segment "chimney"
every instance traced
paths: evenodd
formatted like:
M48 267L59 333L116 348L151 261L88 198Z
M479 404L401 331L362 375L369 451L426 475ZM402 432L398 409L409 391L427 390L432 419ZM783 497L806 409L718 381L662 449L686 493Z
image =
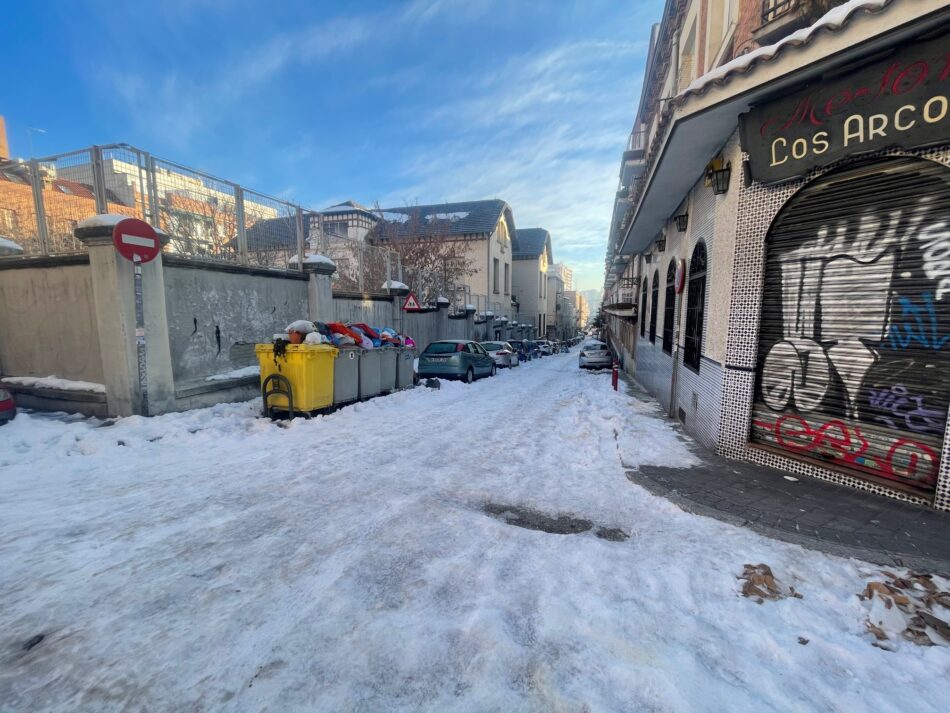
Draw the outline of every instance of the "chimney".
M4 117L0 114L0 160L8 159L10 156Z

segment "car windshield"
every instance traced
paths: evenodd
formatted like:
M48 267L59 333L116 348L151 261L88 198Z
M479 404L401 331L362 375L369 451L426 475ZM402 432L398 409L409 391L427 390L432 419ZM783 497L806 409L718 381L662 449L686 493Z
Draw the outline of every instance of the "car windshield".
M606 350L606 344L599 342L589 342L584 345L585 349L593 351L602 350Z
M481 344L484 349L488 351L497 351L503 349L505 345L495 342L486 342Z
M429 344L423 352L425 354L450 354L456 352L458 346L453 342L435 342Z

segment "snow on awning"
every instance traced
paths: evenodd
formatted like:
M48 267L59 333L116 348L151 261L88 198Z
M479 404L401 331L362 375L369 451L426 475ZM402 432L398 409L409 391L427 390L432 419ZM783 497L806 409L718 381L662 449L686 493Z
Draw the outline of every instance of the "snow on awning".
M704 94L684 94L671 104L668 130L665 139L654 139L662 142L652 169L648 174L646 187L617 252L624 255L639 254L648 247L694 185L702 176L709 161L718 154L738 126L738 117L755 105L771 100L832 70L915 37L947 20L946 7L935 1L921 0L921 4L934 9L928 15L922 7L920 13L903 19L903 25L890 12L857 13L857 17L866 17L866 22L858 26L860 34L839 31L831 34L815 32L807 47L813 47L820 37L823 43L822 59L803 63L797 45L788 45L757 70L733 76L728 83L715 83L706 75ZM731 191L742 178L741 166L733 166ZM855 14L856 5L849 4L849 17ZM840 22L840 15L836 14L832 18Z

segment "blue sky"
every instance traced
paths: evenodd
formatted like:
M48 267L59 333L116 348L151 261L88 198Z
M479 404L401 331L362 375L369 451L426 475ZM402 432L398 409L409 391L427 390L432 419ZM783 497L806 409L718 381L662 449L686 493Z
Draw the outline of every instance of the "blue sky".
M507 0L409 0L405 2L315 2L227 0L169 0L165 2L6 2L6 56L0 101L14 157L29 155L28 127L45 128L46 134L33 133L34 154L47 155L98 143L127 142L170 159L316 209L349 198L368 204L399 205L500 197L511 203L517 227L547 227L553 235L555 259L573 265L581 290L602 284L603 256L621 154L634 117L651 25L659 18L662 0Z

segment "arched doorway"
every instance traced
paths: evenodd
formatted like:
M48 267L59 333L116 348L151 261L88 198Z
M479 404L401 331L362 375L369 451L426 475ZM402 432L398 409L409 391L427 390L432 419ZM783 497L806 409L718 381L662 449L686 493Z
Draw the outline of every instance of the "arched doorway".
M918 158L901 157L872 160L834 170L813 181L793 196L774 220L766 240L766 262L750 440L798 458L820 462L862 477L878 478L917 490L932 491L936 482L950 396L950 168Z

